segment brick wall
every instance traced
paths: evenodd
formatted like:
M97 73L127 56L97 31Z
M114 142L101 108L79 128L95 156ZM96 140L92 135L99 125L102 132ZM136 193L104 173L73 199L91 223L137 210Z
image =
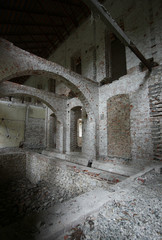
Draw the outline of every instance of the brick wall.
M150 110L151 124L151 128L153 147L153 156L154 160L162 160L162 86L161 75L161 71L159 68L156 72L156 74L152 75L149 82L149 90L148 94L150 103Z
M107 123L108 135L108 156L113 157L117 157L121 158L130 159L131 157L131 148L130 127L130 105L129 96L125 94L121 94L110 98L108 101L107 108L108 119Z

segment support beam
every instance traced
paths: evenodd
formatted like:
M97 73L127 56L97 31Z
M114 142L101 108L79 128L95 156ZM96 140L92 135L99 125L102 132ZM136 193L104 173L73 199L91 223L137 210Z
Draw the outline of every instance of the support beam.
M100 4L97 0L82 0L90 9L98 14L102 20L111 30L125 46L128 46L131 50L142 62L149 70L150 72L151 70L151 65L146 59L143 55L137 48L134 43L130 40L124 32L113 19L110 14L104 6Z

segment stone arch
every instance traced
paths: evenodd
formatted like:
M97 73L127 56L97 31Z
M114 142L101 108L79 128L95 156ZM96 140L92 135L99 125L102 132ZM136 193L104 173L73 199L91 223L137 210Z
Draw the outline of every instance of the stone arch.
M86 110L91 118L95 119L94 114L96 110L94 102L97 91L97 83L93 81L83 77L78 74L59 65L53 62L43 59L25 51L15 46L11 43L3 39L0 39L0 53L1 51L0 62L1 67L0 72L0 82L12 79L13 78L28 75L43 75L49 78L62 81L66 85L76 94L83 104Z
M95 121L89 117L89 116L80 100L76 98L74 98L67 101L67 129L66 131L67 139L69 139L66 143L66 150L68 154L72 154L71 149L70 137L71 123L71 110L79 107L82 108L82 128L83 132L82 137L82 151L81 155L87 158L96 158L96 134L95 127L96 129Z
M58 135L57 149L60 153L61 152L63 151L62 146L63 148L63 138L64 140L63 131L64 119L61 118L61 116L63 116L62 112L64 112L64 108L60 109L60 111L57 111L56 108L57 107L55 99L56 100L61 102L59 103L62 107L61 99L56 99L55 95L53 93L49 93L44 91L21 85L6 81L6 82L0 84L0 96L16 96L14 97L23 96L27 96L35 98L41 101L50 108L53 113L56 116L58 124L58 131L59 137Z
M3 96L16 96L14 97L20 96L24 96L31 97L35 98L39 100L49 107L55 114L56 115L59 122L62 123L64 123L63 122L58 113L56 110L57 108L56 102L55 96L53 93L49 93L42 90L37 89L30 87L6 81L6 82L0 84L0 95ZM58 99L57 100L58 102Z

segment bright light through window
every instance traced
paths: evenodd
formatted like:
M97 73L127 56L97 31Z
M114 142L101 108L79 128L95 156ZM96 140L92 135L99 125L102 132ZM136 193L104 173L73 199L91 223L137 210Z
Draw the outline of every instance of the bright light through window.
M82 119L78 119L78 126L79 134L78 132L79 137L82 137Z

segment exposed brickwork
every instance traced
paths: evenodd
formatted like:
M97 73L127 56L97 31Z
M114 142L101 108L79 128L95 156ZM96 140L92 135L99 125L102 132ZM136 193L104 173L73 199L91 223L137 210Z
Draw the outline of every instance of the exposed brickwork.
M28 53L3 40L0 41L0 49L1 53L0 60L1 64L0 77L0 82L9 79L15 76L26 75L39 74L48 78L55 79L57 83L56 91L67 96L69 93L68 86L78 97L65 100L62 107L63 100L56 99L53 95L49 95L45 93L29 89L22 89L22 86L17 87L14 91L24 94L35 96L45 102L54 112L61 125L62 137L60 141L63 152L68 153L71 151L70 146L70 128L71 108L79 106L83 106L83 139L82 152L91 156L105 157L112 151L109 140L109 134L111 134L108 129L108 119L107 101L111 98L121 94L128 95L130 103L130 134L127 140L130 144L128 148L132 159L132 163L139 165L144 162L149 163L156 154L154 139L159 139L159 129L161 129L161 117L153 116L151 111L156 105L152 106L150 100L153 97L150 86L154 86L154 84L161 81L161 66L155 68L150 75L147 71L140 72L139 66L140 60L126 47L126 66L128 74L114 81L110 84L106 84L100 87L96 85L106 77L105 55L107 55L107 43L105 40L105 26L96 15L95 20L90 18L86 21L60 45L56 51L50 56L49 61L42 59ZM119 23L122 19L124 26L124 30L129 37L144 55L147 59L153 57L155 62L160 65L162 62L161 25L162 21L161 12L161 1L158 0L153 3L142 1L126 1L122 4L116 0L112 2L106 0L104 4L113 16ZM83 77L65 68L71 68L71 57L79 50L82 63L82 73ZM152 124L158 125L156 136L153 133ZM57 100L57 104L52 100ZM96 82L93 80L95 75ZM62 87L66 84L66 88ZM120 113L117 117L120 118ZM51 62L50 61L54 61L58 63Z
M8 80L15 77L27 75L42 75L55 80L60 80L73 90L77 95L77 96L82 102L89 115L94 118L94 113L96 113L96 96L98 92L97 89L97 84L93 81L89 79L85 78L80 75L57 64L40 58L25 51L15 46L11 43L3 39L0 39L0 50L1 54L0 59L0 63L1 67L0 72L0 82L3 81Z
M154 156L154 160L162 160L162 120L162 82L159 81L154 84L149 86L149 91L150 107L150 111L151 121L152 125L151 126L152 137Z
M108 100L108 106L107 104L108 109L107 114L108 112L108 123L107 121L108 127L108 156L117 157L128 159L132 158L131 157L131 148L130 127L130 107L129 96L124 94L120 95L118 95L113 97Z
M27 123L26 122L25 134L24 147L32 149L42 149L46 147L45 144L45 119L32 118L28 118Z

